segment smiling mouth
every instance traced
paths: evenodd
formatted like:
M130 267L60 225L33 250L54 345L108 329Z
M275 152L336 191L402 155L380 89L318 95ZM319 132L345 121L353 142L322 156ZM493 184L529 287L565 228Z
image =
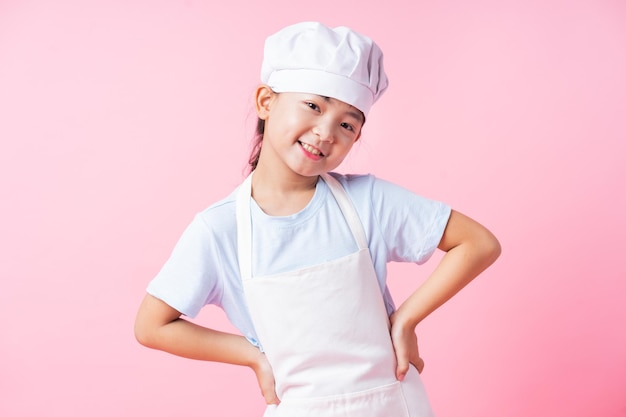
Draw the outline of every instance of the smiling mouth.
M303 150L304 149L308 152L314 155L323 157L324 155L323 153L314 147L306 143L304 143L300 141L297 142L302 146Z

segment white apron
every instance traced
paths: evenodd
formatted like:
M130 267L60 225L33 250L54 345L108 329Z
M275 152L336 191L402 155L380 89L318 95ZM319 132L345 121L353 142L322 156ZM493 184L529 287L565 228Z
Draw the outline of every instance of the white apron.
M239 261L245 295L255 329L274 372L277 394L282 403L268 406L264 417L429 417L433 415L418 372L412 365L403 382L398 382L395 376L396 361L389 331L389 321L367 244L366 235L354 207L340 183L328 174L322 176L338 203L359 248L357 252L332 261L285 273L252 278L252 231L250 211L251 174L240 187L237 200L237 217Z

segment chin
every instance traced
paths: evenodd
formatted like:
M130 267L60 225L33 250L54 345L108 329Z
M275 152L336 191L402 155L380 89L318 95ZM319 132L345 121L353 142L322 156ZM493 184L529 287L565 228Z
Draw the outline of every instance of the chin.
M299 163L291 165L290 167L292 171L303 177L312 177L327 173L332 171L337 168L340 164L332 163L327 163L330 161L325 160L319 161L312 164L307 163L303 164Z

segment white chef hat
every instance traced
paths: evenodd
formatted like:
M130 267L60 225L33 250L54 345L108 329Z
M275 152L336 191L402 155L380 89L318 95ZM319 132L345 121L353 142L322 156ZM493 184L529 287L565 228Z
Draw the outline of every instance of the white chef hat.
M304 22L289 26L268 37L265 42L264 57L261 72L261 81L277 92L291 92L310 93L338 99L355 107L367 115L371 107L387 88L388 82L383 66L383 54L380 48L369 38L344 27L329 28L317 22Z

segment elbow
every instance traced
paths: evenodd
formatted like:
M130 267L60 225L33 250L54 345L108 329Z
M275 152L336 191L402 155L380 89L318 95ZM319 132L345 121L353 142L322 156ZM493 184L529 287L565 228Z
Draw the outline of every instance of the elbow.
M150 336L150 332L145 329L137 320L134 327L134 336L138 343L144 346L148 347L152 347L151 337Z
M164 333L164 328L179 318L181 313L166 304L160 300L148 294L144 299L135 318L134 329L134 334L137 341L144 346L155 349L162 349L164 341L164 336L167 332Z
M153 326L150 325L150 323L143 319L141 315L138 315L134 327L134 336L138 343L148 348L157 349L157 329Z
M147 293L139 308L135 318L134 329L134 335L137 342L144 346L155 349L159 348L162 331L162 327L178 317L180 313L173 309L163 302Z
M488 263L489 266L496 261L499 257L501 255L502 249L501 245L497 238L490 232L487 232L487 236L484 237L482 245L483 251L484 256Z

